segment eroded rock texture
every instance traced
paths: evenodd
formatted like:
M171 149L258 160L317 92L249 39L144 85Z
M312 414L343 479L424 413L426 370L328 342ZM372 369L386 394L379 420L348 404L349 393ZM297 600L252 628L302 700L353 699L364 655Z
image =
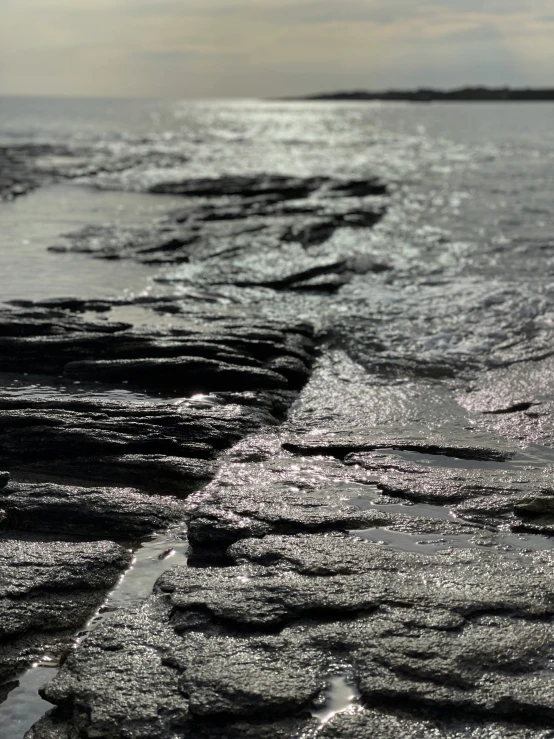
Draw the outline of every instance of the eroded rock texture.
M373 259L351 244L342 244L338 237L341 231L352 232L373 227L384 216L387 186L376 179L359 180L341 180L322 177L302 178L273 175L197 179L156 184L151 191L186 196L188 205L167 221L142 229L88 228L69 237L70 244L53 247L56 251L71 250L107 259L132 258L144 263L182 265L173 278L179 281L212 288L217 286L260 287L283 291L313 291L334 292L356 273L381 272L389 269L388 264Z
M0 649L0 679L11 678L31 662L47 654L57 657L71 649L75 632L103 601L106 591L116 583L122 571L131 561L131 552L112 542L89 542L51 541L47 543L31 535L24 537L3 534L0 538L0 610L1 614Z
M552 565L552 553L539 553L519 561L489 550L447 552L429 557L386 549L345 535L309 535L248 540L229 549L232 567L171 570L158 581L156 594L138 611L112 617L68 660L61 674L46 688L45 695L63 708L64 716L86 736L100 730L105 735L169 736L172 731L184 736L220 735L222 718L232 726L238 720L294 719L288 735L297 736L308 727L305 716L333 673L349 674L361 693L355 713L348 715L352 724L381 725L388 736L405 720L413 732L426 725L394 713L394 707L435 709L443 721L435 721L446 736L456 736L457 722L469 726L469 736L479 736L477 726L470 728L477 717L494 723L552 721L552 680L549 671L554 602L546 584ZM381 711L368 711L363 705L381 704ZM132 678L128 670L131 663L137 666Z
M33 739L239 739L365 739L370 737L466 739L545 739L554 736L553 630L554 500L551 451L552 291L517 255L500 275L487 248L457 262L439 239L411 249L371 237L385 222L391 190L377 179L267 174L162 179L149 190L183 198L180 210L144 228L90 227L52 248L169 266L159 295L96 301L79 298L16 302L0 315L1 372L40 372L50 388L47 398L4 392L0 398L0 466L14 477L0 476L0 514L8 541L29 542L49 553L84 543L49 541L63 526L68 534L126 541L186 520L191 551L188 565L165 570L148 598L106 615L68 658L43 694L55 707L27 735ZM27 655L12 634L7 641L22 663ZM80 398L66 392L75 381L86 391Z

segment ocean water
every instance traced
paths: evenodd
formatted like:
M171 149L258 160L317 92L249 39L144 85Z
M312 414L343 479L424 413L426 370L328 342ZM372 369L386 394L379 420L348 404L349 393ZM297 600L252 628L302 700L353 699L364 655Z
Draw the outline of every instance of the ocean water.
M46 170L78 172L81 176L0 205L0 299L41 297L78 294L92 296L151 291L157 269L47 252L45 247L57 244L65 233L90 223L138 223L162 216L176 206L172 199L145 194L152 183L180 177L259 172L356 177L380 175L391 185L393 196L389 213L371 236L374 248L407 260L428 259L429 248L438 264L492 273L510 268L510 254L541 250L541 271L549 273L554 221L554 104L428 104L236 101L228 102L12 98L0 98L0 145L9 146L44 143L64 146L64 156L45 157L41 164Z

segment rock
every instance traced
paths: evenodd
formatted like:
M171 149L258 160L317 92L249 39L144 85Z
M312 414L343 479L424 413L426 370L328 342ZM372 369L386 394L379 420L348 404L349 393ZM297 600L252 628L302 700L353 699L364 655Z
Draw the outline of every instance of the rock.
M309 729L316 730L319 726L315 720L306 715L295 720L285 719L267 722L262 719L251 721L232 720L226 721L224 726L209 722L204 725L197 722L192 726L184 724L181 730L187 731L192 730L196 739L287 739ZM72 722L68 722L58 716L55 709L51 715L47 715L41 720L25 735L25 739L78 739ZM137 734L138 738L142 736L146 739L146 735ZM522 735L521 739L527 739L527 735Z
M385 427L352 431L327 431L304 438L290 436L283 445L283 449L306 455L328 454L341 459L353 452L392 448L391 449L477 460L489 460L506 461L514 456L516 450L507 445L489 446L490 440L484 435L474 434L470 440L467 435L457 433L455 429L438 429L429 433L425 439L418 439L418 426L412 426L399 430L394 427Z
M548 357L540 360L515 363L507 368L495 369L480 376L470 391L459 395L458 399L461 405L473 414L479 427L513 440L530 444L550 446L554 443L554 427L552 423L554 384L552 380L554 373L554 357Z
M84 535L128 539L142 537L154 531L163 529L183 518L182 505L176 500L167 496L162 498L148 496L130 488L82 488L52 484L12 483L0 492L0 505L7 514L7 525L11 528L32 533Z
M525 469L502 468L500 464L495 467L471 467L469 463L466 467L447 467L447 460L440 466L419 463L386 454L374 453L350 454L345 460L346 464L354 464L374 473L379 488L389 495L403 497L413 500L436 503L455 503L473 498L502 493L508 498L534 489L537 494L552 490L552 467L541 470L531 468Z
M525 728L513 723L500 723L496 722L484 724L481 722L468 720L459 722L452 720L427 717L415 718L400 710L394 714L374 709L347 710L333 717L322 727L317 736L323 739L366 739L373 736L383 739L456 739L508 739L549 739L550 729Z
M131 258L146 264L175 264L181 267L172 280L210 285L259 286L279 290L335 291L355 274L388 269L388 265L374 260L363 269L362 262L368 263L367 254L361 259L360 250L332 240L338 230L369 229L376 225L385 213L384 205L366 201L368 197L383 196L388 192L386 186L376 180L337 180L329 178L302 178L277 175L254 175L196 179L155 184L150 191L183 195L194 199L181 211L166 219L143 227L116 226L88 227L66 237L67 245L61 244L50 248L55 251L75 251L106 259Z
M201 178L156 184L149 190L154 193L175 194L190 196L202 196L206 197L236 195L243 197L276 196L282 199L294 199L307 197L311 193L325 183L326 178L309 178L305 179L276 175L261 174L252 176L234 176L207 178Z
M198 315L183 329L132 329L128 324L102 322L91 324L56 308L35 308L0 315L0 348L3 352L0 362L0 371L28 371L31 366L45 374L58 374L65 371L68 375L119 382L126 380L161 386L169 380L182 390L243 389L286 387L297 389L306 380L313 357L313 348L309 328L301 324L290 327L276 321L220 316L209 316L205 321ZM282 359L297 360L293 374L278 375L268 365Z
M159 454L144 455L140 454L125 454L121 455L45 459L27 463L20 463L17 468L24 476L38 479L46 477L101 483L108 482L113 485L131 485L147 492L165 495L169 494L183 497L203 483L211 480L215 470L214 462L208 460ZM199 449L191 449L191 445L187 445L186 452L202 454L204 445L206 455L212 456L214 450L208 445L198 444Z
M509 526L512 531L552 534L554 530L554 492L553 483L554 467L509 467L503 470L500 464L496 468L461 466L450 468L445 464L438 467L409 461L390 455L374 453L361 453L347 456L344 463L357 465L372 473L379 488L389 496L415 501L429 502L435 504L447 503L457 515L466 519L484 522L488 527Z
M189 539L194 546L213 553L214 548L221 549L244 537L262 537L272 533L292 534L305 532L342 531L380 527L408 533L472 534L472 529L461 524L409 515L409 508L405 507L406 515L387 511L386 506L379 506L379 495L372 485L372 476L355 467L346 467L332 458L321 457L304 459L282 456L259 462L224 462L213 481L202 490L188 497L186 506L189 522ZM370 502L360 510L359 496L366 498ZM231 449L227 456L232 460L236 453Z
M170 386L180 391L192 394L200 392L226 390L271 389L286 388L288 383L282 376L273 371L262 368L246 367L219 361L194 357L181 357L177 359L163 358L159 359L115 360L98 360L70 362L65 366L65 374L69 377L78 378L90 381L101 381L107 383L120 383L124 381L146 387L160 388Z
M75 629L82 625L103 599L107 590L114 585L131 560L130 552L111 542L94 542L82 543L59 541L44 541L16 538L4 535L0 540L0 679L11 677L45 652L49 652L55 658L71 647Z
M58 153L66 153L65 147L55 147L44 145L23 144L16 146L0 146L0 200L12 200L33 190L37 187L49 181L47 173L39 171L35 165L35 161L38 157Z
M172 492L185 493L210 478L213 473L213 463L205 458L213 457L216 449L225 448L252 430L277 423L271 412L273 402L271 398L261 398L256 404L247 396L243 405L217 397L203 399L205 403L155 404L139 402L128 405L122 402L97 399L75 400L61 399L0 398L0 458L13 469L48 476L58 474L68 479L81 480L88 478L95 481L116 484L132 481L137 487L160 492Z
M516 448L498 436L472 428L471 422L459 406L448 387L425 381L398 381L393 378L384 381L372 375L342 352L334 351L323 355L319 360L302 395L292 408L286 427L283 449L305 455L332 455L342 459L351 452L392 449L479 460L507 460L514 456Z
M545 728L553 726L551 678L546 666L552 635L548 620L554 613L551 591L552 551L516 559L508 554L489 550L452 550L430 557L392 550L343 535L307 535L244 540L229 549L232 565L224 568L173 568L159 579L155 594L140 610L112 615L65 663L59 675L43 691L77 730L121 737L132 728L135 736L165 737L179 731L196 736L196 726L216 732L240 715L252 726L285 714L289 721L300 721L307 710L315 710L314 697L323 695L336 654L352 676L364 702L393 701L406 712L398 715L374 711L360 717L389 732L405 726L407 736L424 736L423 728L444 727L444 736L454 736L461 726L484 738L473 718L479 714L490 730L500 731L501 721L529 721ZM348 719L357 733L360 724L346 714L325 726L330 737ZM422 718L412 710L426 707L457 719Z

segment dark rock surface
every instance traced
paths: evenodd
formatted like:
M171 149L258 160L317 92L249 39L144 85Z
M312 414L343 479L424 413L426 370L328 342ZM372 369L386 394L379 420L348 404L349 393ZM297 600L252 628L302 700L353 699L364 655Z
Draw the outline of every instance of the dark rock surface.
M383 197L388 192L385 184L372 178L365 180L338 180L321 177L303 179L278 175L260 175L196 179L158 184L150 188L152 192L186 196L187 207L170 218L142 229L105 227L89 228L68 236L69 245L60 244L51 248L59 252L70 250L108 259L132 258L147 264L173 264L182 266L172 279L181 282L208 285L260 286L282 291L292 290L334 292L356 273L379 272L389 269L388 263L361 257L360 250L348 245L332 244L338 230L369 229L376 225L384 215Z
M64 374L69 377L110 382L128 382L149 387L167 387L169 382L174 389L192 394L203 391L289 388L297 389L308 376L313 354L310 326L300 324L289 326L281 322L259 319L254 315L234 318L222 316L197 316L184 328L157 329L152 327L134 330L130 324L106 322L91 323L60 308L33 307L3 312L0 316L0 371L9 372L27 371L32 365L43 374Z
M468 415L463 413L451 390L446 386L424 379L399 382L394 378L385 380L366 371L342 352L334 352L323 356L316 366L308 384L297 404L293 408L287 424L284 447L292 452L309 455L329 454L343 459L348 453L387 448L478 460L509 460L514 454L517 448L499 436L473 428Z
M438 504L448 504L458 515L471 520L482 520L491 525L500 524L516 531L554 534L554 468L550 466L542 467L525 466L502 469L501 465L492 468L448 467L446 462L440 468L405 460L390 455L361 453L349 455L345 460L346 464L353 464L373 473L377 486L389 496L415 501Z
M65 664L60 676L47 686L44 693L85 736L101 730L104 735L165 737L176 731L194 737L196 728L213 721L216 737L220 720L296 716L298 724L288 736L295 736L304 726L303 712L315 709L314 698L323 693L333 664L339 661L354 680L364 702L391 705L392 714L371 712L364 718L398 727L404 720L415 729L425 727L394 713L394 704L407 710L417 704L455 716L461 725L478 715L493 722L515 719L551 725L554 720L549 655L552 634L548 619L554 614L554 603L548 586L553 554L544 552L520 560L492 551L451 551L432 557L394 551L341 535L312 535L296 537L267 537L234 545L229 552L236 564L227 568L172 569L158 581L157 592L139 611L111 616ZM333 717L324 730L333 732Z
M87 536L102 535L110 538L131 540L145 536L154 531L163 529L183 518L182 504L174 498L149 496L130 488L81 488L51 484L12 483L0 491L0 506L6 514L5 525L19 531Z
M32 538L15 538L4 534L0 539L0 680L12 677L31 662L46 653L57 659L71 647L75 631L101 603L107 590L116 583L123 569L130 563L132 553L111 542L91 542L83 543L51 540L46 543Z
M0 398L0 424L2 431L0 446L0 459L7 465L22 472L30 472L119 484L126 480L149 491L185 493L212 476L214 467L212 460L216 450L223 448L261 426L275 424L271 399L256 405L242 405L238 403L225 403L223 399L209 397L202 403L191 402L158 404L139 402L128 405L118 401L61 399L57 400Z
M110 145L104 147L101 142L95 142L94 146L75 146L73 141L72 145L40 143L28 143L0 146L0 200L10 200L26 194L39 187L69 180L81 180L88 177L114 174L118 171L141 167L144 157L140 152L129 150L126 156L114 158ZM165 166L174 166L176 162L184 162L187 158L174 153L168 160ZM153 151L153 155L160 167L164 167L164 157L162 153Z
M64 156L68 154L68 150L64 147L55 147L47 145L23 145L19 146L0 146L0 200L11 200L32 190L50 180L49 173L37 167L35 161L41 157L54 156Z
M15 302L0 313L0 372L40 372L49 391L10 390L0 393L0 466L13 474L0 493L5 539L23 546L32 536L36 558L53 556L52 531L99 539L143 536L187 519L189 540L188 565L169 568L175 541L153 555L157 582L151 595L107 614L70 655L43 694L56 706L28 735L34 739L357 738L542 739L554 736L553 619L554 510L552 437L554 294L547 281L537 279L537 263L516 255L501 267L493 246L484 244L470 254L438 235L390 234L405 194L370 177L309 174L230 174L198 177L193 166L189 173L160 173L141 188L183 198L179 210L144 227L91 226L52 247L107 259L129 259L165 267L153 294L110 300L75 298ZM126 552L118 566L98 564L98 582L76 586L99 597L108 588L109 573L126 567ZM5 640L21 664L29 657L24 634ZM67 645L63 607L51 636ZM86 596L75 629L89 617L97 602ZM63 542L65 547L115 548L114 544ZM48 572L56 588L69 574ZM86 393L69 397L73 382Z
M189 538L192 544L208 551L217 550L245 537L262 537L275 532L292 534L305 532L342 531L380 527L407 533L458 534L474 534L472 528L461 523L410 515L409 507L405 507L405 514L389 512L372 484L374 477L359 467L347 467L332 458L318 457L299 459L291 455L277 457L261 462L224 462L213 481L202 490L188 497L186 507L189 520Z
M554 440L553 411L552 398L554 391L554 359L550 356L536 361L524 361L513 364L508 367L496 369L479 377L473 388L459 397L459 403L474 414L480 427L500 434L505 437L529 444L551 446Z

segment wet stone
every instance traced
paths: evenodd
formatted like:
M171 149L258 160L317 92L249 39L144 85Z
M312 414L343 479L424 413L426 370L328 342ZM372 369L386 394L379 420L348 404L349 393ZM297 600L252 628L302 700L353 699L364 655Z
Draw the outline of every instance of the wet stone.
M385 214L384 196L387 192L387 186L372 177L367 180L335 180L323 177L302 178L263 174L261 175L195 179L155 184L151 192L177 194L187 197L185 208L166 219L142 228L124 227L88 227L66 238L66 244L53 245L52 250L88 253L97 258L112 259L131 258L147 264L171 264L180 266L172 281L211 286L215 285L258 286L284 291L335 292L354 275L388 270L389 265L379 260L360 259L360 249L343 245L334 238L339 231L373 228Z
M277 424L272 412L273 399L261 397L256 403L246 396L244 405L240 404L241 395L229 400L215 398L213 403L155 404L140 402L129 405L120 401L56 399L0 398L0 457L10 469L48 475L57 474L67 479L91 479L95 482L118 483L132 482L139 487L158 491L167 485L167 492L187 492L213 475L213 464L210 459L217 449L224 448L260 426Z
M107 590L112 587L131 560L130 552L111 542L92 542L44 541L3 535L0 539L0 610L1 614L0 653L0 679L7 679L47 651L59 656L71 646L75 629L80 626L102 601Z
M73 234L55 249L174 267L161 278L175 295L124 302L71 299L14 305L0 315L0 371L28 372L29 366L71 380L118 384L188 396L175 403L0 399L0 464L19 480L3 486L0 502L12 534L16 514L29 527L67 520L69 526L144 531L186 511L193 550L187 564L165 571L144 603L106 614L43 691L56 708L29 734L37 739L223 737L415 737L546 739L554 730L553 546L544 534L554 533L552 467L521 464L519 443L550 443L552 298L546 286L513 273L484 279L440 239L393 249L375 226L385 215L387 188L377 180L264 174L179 179L161 174L152 192L183 195L181 211L143 228L100 227ZM92 318L89 313L118 315L147 305L168 324L158 328ZM333 677L347 676L357 700L331 713ZM186 502L145 496L144 491L188 497ZM123 484L125 489L90 487ZM62 489L58 477L74 485Z
M475 429L448 387L426 381L399 380L391 379L385 381L373 375L342 351L330 351L320 358L306 387L291 410L285 429L284 448L294 453L305 455L329 454L343 459L349 453L388 448L480 460L508 460L515 454L516 448L497 435Z
M215 463L209 460L161 454L124 454L122 455L98 456L47 459L20 464L17 468L23 477L39 480L55 478L70 481L79 481L84 485L108 483L115 485L131 485L145 491L162 495L172 495L183 497L212 479L215 469ZM212 448L207 445L210 458L213 454ZM186 452L191 453L190 445L186 445Z
M58 677L45 688L44 695L58 706L59 715L83 733L122 736L132 728L135 736L170 737L174 732L197 736L196 727L232 723L235 716L243 716L252 727L263 717L299 719L325 695L333 658L348 664L363 703L387 702L404 708L404 715L371 712L364 718L387 733L405 725L407 736L423 736L423 727L444 727L444 736L453 736L465 726L477 737L496 734L479 734L476 716L489 723L486 730L500 732L503 721L531 722L532 726L552 727L554 716L549 655L554 637L550 623L554 608L551 592L552 552L542 552L517 560L504 553L486 550L447 551L431 557L390 550L340 534L254 538L235 544L229 551L233 565L223 568L174 568L159 578L155 595L138 610L113 615L66 661ZM417 712L426 708L451 717L448 721L418 717ZM333 733L349 716L326 723L325 731ZM359 724L354 720L351 735L358 736Z
M256 316L233 317L222 315L196 316L183 328L133 328L130 324L105 322L89 323L80 316L59 308L34 306L1 312L0 317L0 372L28 372L30 368L43 374L65 374L68 378L117 383L137 383L150 388L165 388L170 384L174 390L191 393L224 390L231 391L284 388L297 389L307 380L313 356L313 345L310 327L300 324L289 326L280 322L260 319Z
M506 368L496 369L481 376L469 392L461 394L458 399L461 405L473 413L479 427L520 442L550 446L554 443L554 428L552 421L554 406L554 358L548 357L537 361L516 363Z
M507 444L490 445L491 439L477 433L472 435L460 433L457 429L438 429L422 437L420 427L412 426L399 430L393 427L386 427L367 429L324 431L318 434L314 433L303 437L289 437L283 444L284 449L298 454L311 455L329 454L341 459L352 452L385 449L394 449L477 460L490 460L507 461L515 455L515 449Z
M345 463L360 466L373 475L377 485L386 495L407 500L428 502L436 504L449 504L454 513L471 520L481 520L492 526L509 526L512 530L554 534L554 507L553 468L532 466L496 468L461 466L453 468L447 466L448 462L439 467L410 461L391 455L375 453L357 453L346 456Z
M493 722L485 725L481 722L473 721L458 722L446 719L442 720L426 717L414 718L403 712L395 713L369 709L344 712L332 718L316 735L322 739L366 739L373 736L383 739L456 739L550 739L552 733L550 729L526 728L510 723Z
M82 488L50 484L13 483L0 491L0 505L6 513L5 525L12 529L34 533L45 533L71 535L107 536L118 539L134 539L164 528L182 519L183 515L182 504L174 498L149 496L130 488Z
M36 161L39 157L52 156L63 156L69 153L66 147L43 144L24 144L17 146L0 146L0 200L12 200L29 192L40 186L53 180L52 173L42 170L36 166Z
M370 505L360 508L356 503L358 495L380 502L378 492L372 486L373 477L359 467L347 467L333 458L300 458L289 456L276 456L264 461L250 461L242 463L232 460L242 454L245 444L229 451L214 480L207 486L187 499L186 509L189 522L189 539L194 546L207 551L220 549L244 537L262 537L272 533L298 533L312 531L343 531L381 527L412 533L473 534L472 528L461 523L430 519L420 516L410 516L408 507L405 514L388 512L386 506Z

